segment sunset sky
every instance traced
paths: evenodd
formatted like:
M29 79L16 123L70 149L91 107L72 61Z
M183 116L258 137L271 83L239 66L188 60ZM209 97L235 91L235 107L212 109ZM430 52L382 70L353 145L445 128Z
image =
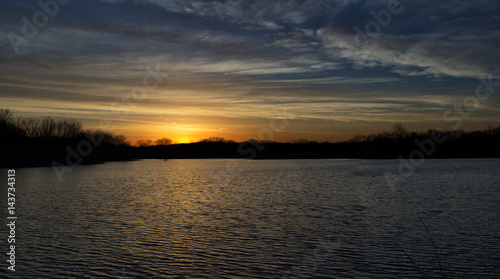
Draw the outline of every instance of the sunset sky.
M241 141L249 138L284 141L302 138L334 142L348 139L356 134L367 134L388 130L393 123L400 122L412 130L425 130L429 128L451 129L459 118L463 121L459 128L464 130L479 129L500 124L500 86L486 98L478 100L477 108L465 117L456 111L455 105L471 99L480 83L478 77L492 76L494 82L500 82L500 2L496 0L414 1L356 1L352 0L260 1L104 0L96 1L41 0L46 6L27 1L1 1L0 9L0 108L10 108L16 116L40 118L46 116L79 119L86 128L99 129L104 122L110 124L108 130L125 135L131 140L167 137L179 142L187 142L215 136ZM450 108L455 110L446 120L442 117Z

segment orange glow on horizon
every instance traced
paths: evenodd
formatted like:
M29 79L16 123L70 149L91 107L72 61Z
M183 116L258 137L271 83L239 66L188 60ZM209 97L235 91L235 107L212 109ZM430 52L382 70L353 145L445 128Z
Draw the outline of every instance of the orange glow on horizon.
M174 144L175 143L179 143L181 144L195 142L199 140L193 140L188 138L182 137L181 138L173 139Z
M186 144L196 142L213 137L220 137L237 142L243 142L250 138L258 140L269 140L277 142L288 142L300 139L304 139L321 142L339 142L349 140L357 134L368 134L372 131L365 133L361 131L346 131L339 129L339 132L335 134L316 132L302 132L307 129L301 126L295 127L291 127L301 131L278 131L270 133L266 130L253 127L245 127L241 130L229 129L222 129L214 127L206 127L209 125L196 125L189 123L189 125L171 127L167 127L160 125L152 125L136 126L132 127L123 125L118 126L114 131L115 134L123 134L133 146L140 140L151 140L153 144L159 139L166 138L171 139L173 144ZM261 126L267 128L267 125Z

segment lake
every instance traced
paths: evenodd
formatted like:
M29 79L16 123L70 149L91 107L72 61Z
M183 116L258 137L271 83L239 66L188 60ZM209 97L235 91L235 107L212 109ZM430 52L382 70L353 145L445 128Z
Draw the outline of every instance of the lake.
M443 159L427 160L410 176L390 188L384 177L386 171L397 172L399 161L393 160L211 160L149 160L80 166L59 181L51 168L16 169L16 204L18 215L16 223L16 272L7 272L7 241L3 246L2 274L11 278L363 278L493 278L500 278L500 159ZM6 199L0 200L6 224ZM6 225L1 231L3 240L8 238ZM6 182L7 170L1 169L1 179ZM6 197L6 187L1 194Z

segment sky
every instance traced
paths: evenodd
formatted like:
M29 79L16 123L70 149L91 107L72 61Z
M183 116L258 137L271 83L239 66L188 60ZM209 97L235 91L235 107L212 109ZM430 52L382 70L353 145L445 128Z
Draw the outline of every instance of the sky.
M357 134L370 134L388 130L397 121L411 130L424 131L430 128L474 130L499 125L500 88L500 2L495 0L413 1L378 0L366 1L344 0L264 1L256 0L214 1L150 0L50 0L32 1L0 1L0 107L9 108L16 116L40 118L48 115L56 119L71 118L79 120L89 129L103 129L127 136L129 140L167 138L180 142L194 141L213 136L242 141L250 138L283 142L298 139L336 142L346 140Z

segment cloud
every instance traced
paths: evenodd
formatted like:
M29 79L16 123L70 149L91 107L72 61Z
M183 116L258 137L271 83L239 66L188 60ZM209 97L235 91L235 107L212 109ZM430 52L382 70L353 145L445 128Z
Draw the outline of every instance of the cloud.
M57 116L70 115L93 122L113 112L109 105L117 98L130 93L132 88L142 84L146 66L159 66L166 78L145 100L133 108L129 119L120 124L145 125L151 130L160 123L147 116L163 117L187 127L201 127L193 121L203 122L203 130L237 129L239 124L257 129L273 116L272 111L278 106L288 105L304 126L294 127L293 131L306 131L308 125L316 131L327 128L317 123L328 120L351 123L390 122L396 118L416 122L423 119L438 122L447 105L460 100L472 92L477 84L476 76L489 74L498 75L499 54L496 46L500 38L500 5L493 1L400 1L404 12L393 16L389 25L381 29L378 37L370 39L369 44L355 46L356 26L364 30L366 23L375 20L370 12L388 8L386 0L369 1L283 0L273 1L251 0L220 1L102 0L98 1L71 1L33 38L14 55L6 35L9 31L20 33L23 16L31 16L40 9L35 2L2 2L0 8L10 11L0 22L0 98L3 104L19 109L24 113L33 112ZM499 104L493 95L481 109L489 117Z
M211 18L235 23L251 29L261 29L275 31L285 28L284 25L300 25L307 21L312 20L318 15L327 11L333 17L352 1L345 0L335 1L324 1L314 0L300 1L296 0L258 1L241 0L231 1L191 1L175 0L171 1L153 0L148 0L147 2L161 7L171 12L196 15L197 16Z
M439 33L434 33L418 35L406 35L380 34L375 38L365 37L346 30L333 27L327 27L318 31L318 35L322 40L326 51L332 56L347 59L360 68L391 67L392 71L404 75L414 76L419 75L426 75L460 77L472 77L483 76L497 69L495 63L500 60L493 41L500 39L500 33L487 36L482 34L456 35L450 35ZM357 45L356 42L363 42Z

